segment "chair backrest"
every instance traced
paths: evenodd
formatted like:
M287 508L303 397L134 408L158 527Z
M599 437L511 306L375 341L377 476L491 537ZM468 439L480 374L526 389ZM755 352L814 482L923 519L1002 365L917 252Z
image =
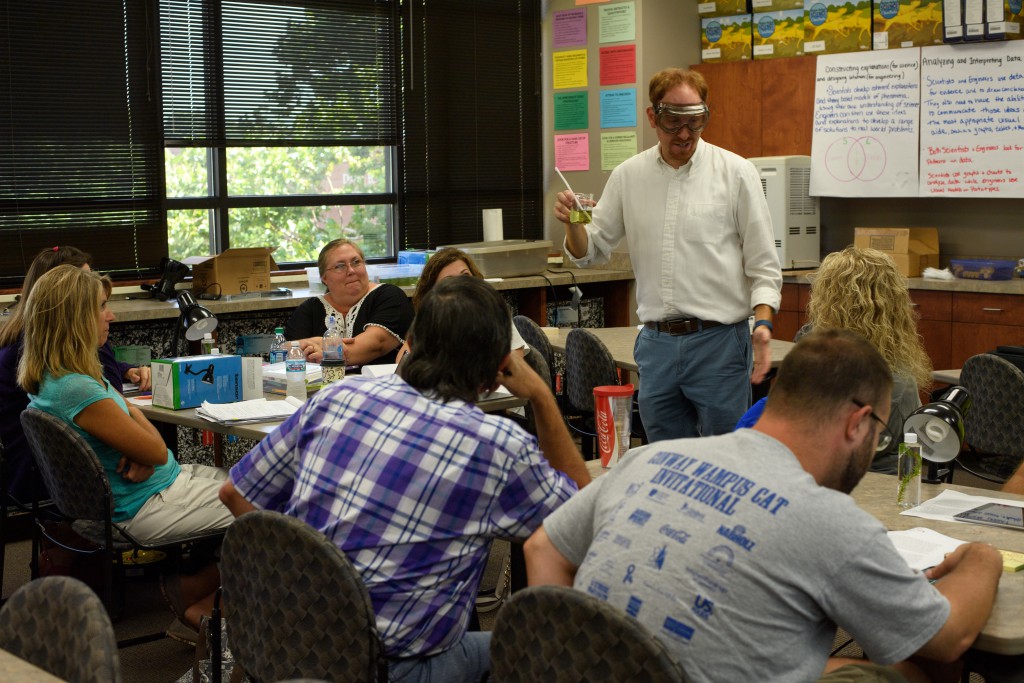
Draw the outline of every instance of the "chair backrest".
M513 316L513 322L522 338L531 347L531 353L526 356L538 353L543 357L549 369L549 376L554 370L554 351L549 341L541 328L531 319L522 315Z
M228 640L237 662L257 681L268 682L292 678L320 678L338 683L375 681L381 653L374 615L367 589L346 555L322 534L300 520L278 513L259 510L242 515L229 527L222 546L220 567L224 603L229 611L227 620Z
M960 375L960 382L971 394L972 404L965 417L965 439L973 449L998 457L986 458L987 469L1006 471L1004 476L1008 476L1024 457L1024 373L1013 364L997 356L985 353L971 357L965 362Z
M113 511L113 499L108 478L96 454L82 436L61 419L37 409L29 407L22 412L21 423L45 485L58 509L65 515L77 519L102 521L109 518Z
M683 668L666 649L643 625L620 610L581 591L560 586L537 586L516 592L498 613L491 639L491 679L496 683L565 683L583 681L643 681L651 683L679 683L685 679Z
M112 625L102 602L92 590L79 580L64 576L53 576L34 580L18 589L0 611L0 647L61 679L78 683L119 683L122 679L116 639Z
M593 413L594 409L593 391L594 387L620 384L614 359L604 343L588 330L581 328L571 329L566 339L566 394L572 407L586 413Z

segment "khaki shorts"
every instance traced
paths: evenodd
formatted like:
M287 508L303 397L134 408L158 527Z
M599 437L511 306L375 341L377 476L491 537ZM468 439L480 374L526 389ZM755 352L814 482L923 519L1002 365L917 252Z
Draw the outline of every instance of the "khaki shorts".
M907 683L906 679L895 669L874 664L870 662L846 665L818 679L819 683Z

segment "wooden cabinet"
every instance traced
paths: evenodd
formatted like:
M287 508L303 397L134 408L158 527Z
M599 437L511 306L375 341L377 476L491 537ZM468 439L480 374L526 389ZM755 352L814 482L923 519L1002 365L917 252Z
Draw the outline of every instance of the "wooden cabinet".
M1000 345L1024 346L1024 296L1003 294L954 293L952 297L951 367L959 368L971 356L993 350Z
M951 358L952 300L952 293L947 291L911 290L911 299L918 315L918 331L922 338L926 350L935 369L948 369L953 367Z
M702 136L707 141L748 158L753 157L800 154L810 156L813 127L814 93L816 70L816 57L812 55L775 60L701 64L690 67L705 77L709 86L708 104L711 111L710 121Z
M773 338L785 341L791 341L799 329L806 321L806 305L809 294L809 285L793 283L784 283L782 287L782 298L779 310L774 317L773 330Z

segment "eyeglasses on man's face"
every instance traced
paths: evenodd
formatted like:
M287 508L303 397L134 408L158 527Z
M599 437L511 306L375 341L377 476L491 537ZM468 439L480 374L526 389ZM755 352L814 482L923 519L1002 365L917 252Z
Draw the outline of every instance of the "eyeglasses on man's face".
M328 270L341 274L345 273L348 270L356 271L364 265L363 259L356 257L347 262L340 261L329 267Z
M876 452L881 452L887 449L893 441L893 437L888 424L884 421L872 410L868 414L881 425L882 429L879 434L876 448ZM854 399L850 400L861 409L867 405L855 399Z
M709 111L705 103L693 105L678 106L660 102L655 108L655 122L661 130L671 135L675 135L685 127L693 133L699 133L707 126L709 115Z

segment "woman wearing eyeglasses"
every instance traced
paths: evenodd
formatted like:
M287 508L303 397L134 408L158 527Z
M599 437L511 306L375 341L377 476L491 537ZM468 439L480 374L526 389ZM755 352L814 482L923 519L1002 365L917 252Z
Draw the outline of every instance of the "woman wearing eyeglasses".
M326 332L329 316L334 315L343 340L346 365L394 364L397 351L402 344L414 317L413 305L402 290L394 285L369 282L364 255L360 248L348 239L336 239L323 246L318 258L318 268L327 292L300 305L293 313L285 327L285 339L299 342L308 360L319 363L322 359L322 336Z

